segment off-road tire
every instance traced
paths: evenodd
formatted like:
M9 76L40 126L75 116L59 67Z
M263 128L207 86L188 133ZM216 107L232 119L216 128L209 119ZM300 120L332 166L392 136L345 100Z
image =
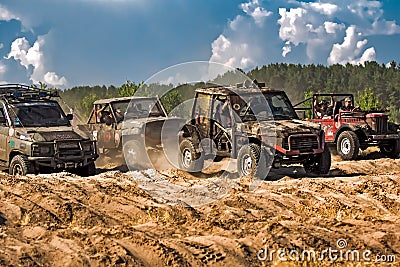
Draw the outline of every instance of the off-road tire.
M197 153L196 150L194 143L190 140L188 139L184 139L180 144L179 156L178 161L180 169L181 169L188 172L201 172L204 166L204 157L201 153Z
M354 132L350 131L345 131L341 133L340 134L337 140L337 150L339 155L341 156L342 160L353 160L357 158L359 152L360 146L359 138L358 137Z
M380 152L386 156L390 158L395 159L399 158L400 154L400 142L399 140L395 140L391 142L387 145L380 145Z
M126 141L123 145L123 151L125 162L129 170L141 170L151 168L151 164L149 160L147 152L143 144L136 140L128 140L130 141Z
M78 175L82 176L83 177L87 177L91 176L96 175L96 167L94 162L91 162L86 165L78 169Z
M237 170L240 177L249 176L260 179L265 179L267 174L266 153L263 153L260 146L256 144L248 144L241 147L238 153L237 162Z
M34 169L32 164L31 163L25 155L17 155L12 158L12 159L9 166L9 174L14 175L19 175L23 176L27 174L34 173Z
M325 144L324 149L324 151L320 154L315 156L313 162L308 162L304 164L304 168L306 172L306 173L315 174L320 174L325 175L329 173L331 165L331 155L330 150L327 144Z

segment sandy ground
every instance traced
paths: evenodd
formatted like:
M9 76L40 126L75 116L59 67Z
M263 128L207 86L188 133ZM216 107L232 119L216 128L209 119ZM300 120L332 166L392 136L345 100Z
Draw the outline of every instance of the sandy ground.
M362 159L358 161L342 162L334 157L331 172L327 177L308 177L298 165L270 171L269 181L262 181L255 190L250 192L247 187L236 184L217 196L193 194L194 199L209 198L214 199L206 204L191 205L185 202L160 197L157 193L142 189L144 184L151 189L151 184L167 181L174 185L204 185L221 174L212 169L197 177L176 170L128 172L109 163L102 166L96 176L84 178L66 172L55 174L21 177L16 178L0 172L0 266L266 266L275 265L298 266L342 265L357 266L361 263L376 265L378 260L399 264L400 258L400 159ZM309 251L316 252L316 257L307 258ZM175 197L175 191L168 196Z

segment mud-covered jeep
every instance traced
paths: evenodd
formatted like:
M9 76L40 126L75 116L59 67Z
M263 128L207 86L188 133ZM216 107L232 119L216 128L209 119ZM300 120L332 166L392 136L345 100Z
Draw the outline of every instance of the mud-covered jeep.
M284 91L267 89L264 84L254 84L246 88L246 83L228 87L223 86L207 88L196 88L191 120L182 128L180 140L180 158L178 162L181 168L190 172L202 171L204 160L211 157L215 161L225 157L236 158L238 171L240 176L251 175L264 179L267 173L267 168L271 166L276 168L283 164L290 164L299 163L304 165L306 171L324 174L328 174L331 163L330 149L325 144L324 132L318 124L300 121Z
M146 168L151 167L146 147L155 147L161 144L161 136L165 121L172 122L174 118L168 118L166 111L162 103L158 97L129 96L131 97L125 97L102 99L98 100L93 103L93 108L88 119L87 124L78 126L83 130L92 134L95 140L97 140L100 155L109 156L124 155L124 158L129 168Z
M92 140L82 132L72 127L70 123L73 115L64 113L57 101L50 99L57 96L59 92L39 89L30 86L17 84L1 84L0 89L0 164L2 169L8 169L11 175L20 175L59 170L68 170L84 176L94 175L96 170L94 162L98 156L96 152L96 142Z

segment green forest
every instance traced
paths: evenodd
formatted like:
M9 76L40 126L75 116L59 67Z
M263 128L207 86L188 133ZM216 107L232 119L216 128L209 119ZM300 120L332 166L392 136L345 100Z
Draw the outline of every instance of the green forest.
M354 65L350 64L344 65L337 64L328 66L310 64L306 65L298 64L276 63L254 68L244 74L260 82L265 82L267 86L276 89L282 89L287 93L293 104L299 102L312 93L353 93L358 106L366 108L378 108L387 110L390 116L390 120L399 123L400 119L400 65L393 61L387 66L373 62L366 62L362 65ZM94 101L98 99L133 95L142 84L129 81L119 86L80 86L60 91L61 99L60 103L68 113L71 107L85 122ZM161 99L168 110L170 110L182 101L191 98L195 88L205 84L196 84L192 85L182 85L173 89L168 95L164 95ZM150 88L145 92L151 92Z

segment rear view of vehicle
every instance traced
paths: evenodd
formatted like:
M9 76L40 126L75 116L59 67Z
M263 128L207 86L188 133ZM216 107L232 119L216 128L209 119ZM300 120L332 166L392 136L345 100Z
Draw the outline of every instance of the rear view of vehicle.
M75 130L70 123L71 115L66 115L56 101L51 99L58 96L56 91L41 90L29 86L16 84L0 85L0 158L3 169L8 169L11 175L23 175L31 173L51 172L61 170L68 170L83 176L94 175L96 170L94 162L98 156L96 150L96 142L80 131Z

